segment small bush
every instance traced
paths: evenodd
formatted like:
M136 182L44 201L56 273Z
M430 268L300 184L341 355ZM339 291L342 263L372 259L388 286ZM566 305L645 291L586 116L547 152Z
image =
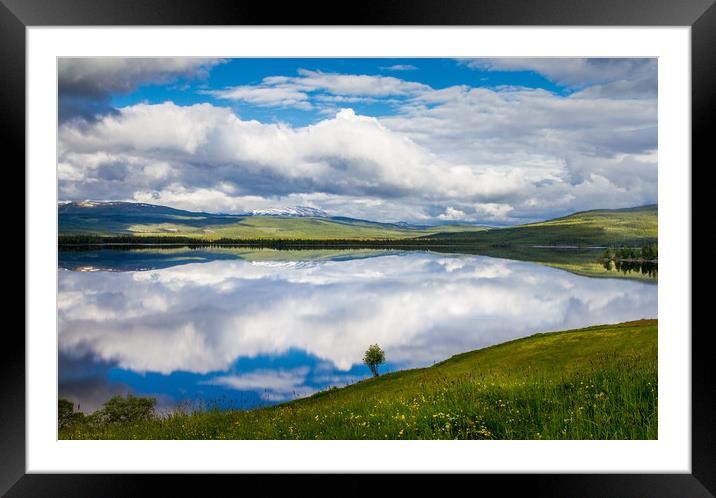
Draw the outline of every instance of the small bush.
M84 419L84 415L80 412L74 412L74 403L66 399L60 398L58 401L58 424L60 429L67 428L72 426L80 422Z
M127 397L116 396L107 401L99 412L99 416L104 422L111 423L134 422L148 420L154 417L155 413L156 398L138 397L131 395L127 395Z

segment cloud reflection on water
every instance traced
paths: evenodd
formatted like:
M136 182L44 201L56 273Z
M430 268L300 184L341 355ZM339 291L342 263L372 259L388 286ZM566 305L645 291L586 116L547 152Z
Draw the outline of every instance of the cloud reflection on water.
M196 383L227 389L274 393L273 399L307 394L321 388L315 368L321 364L326 378L356 378L363 353L368 344L379 343L395 368L425 366L459 353L543 331L564 329L657 316L657 286L635 281L584 277L535 264L477 256L449 256L424 253L409 253L344 261L296 262L252 262L241 260L220 260L142 272L60 272L58 305L60 354L75 357L91 357L122 370L143 374L194 373ZM277 357L270 368L236 371L237 358ZM282 368L280 358L292 351L303 351L312 362Z

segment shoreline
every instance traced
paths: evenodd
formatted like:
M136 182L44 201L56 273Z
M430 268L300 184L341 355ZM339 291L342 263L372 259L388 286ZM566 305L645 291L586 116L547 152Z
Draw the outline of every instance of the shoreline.
M58 243L58 249L65 247L193 247L256 247L282 249L287 248L300 248L304 246L311 248L325 246L329 248L340 248L355 249L388 248L398 246L428 249L434 247L476 248L503 249L561 249L594 250L604 249L608 246L580 245L500 245L465 243L458 242L440 244L430 243L415 239L376 240L297 239L278 239L262 240L258 239L227 242L195 241L187 242L180 241L170 242L96 242Z

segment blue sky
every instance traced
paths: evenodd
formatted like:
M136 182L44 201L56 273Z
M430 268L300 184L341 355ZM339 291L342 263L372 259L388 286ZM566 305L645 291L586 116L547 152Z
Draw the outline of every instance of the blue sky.
M473 69L452 59L437 58L423 59L394 59L354 58L340 59L306 58L274 59L257 58L230 60L213 68L206 79L198 80L184 78L170 85L143 84L130 94L113 94L111 100L112 106L118 108L141 103L159 104L168 100L180 105L190 105L205 102L218 106L229 106L244 119L254 119L264 122L287 122L294 126L306 126L325 118L318 108L304 110L288 106L259 106L244 102L236 104L203 92L241 85L257 86L266 78L274 76L296 77L300 69L336 74L375 75L400 78L442 89L458 84L476 87L497 88L503 86L517 86L533 88L542 88L560 95L572 94L574 89L551 81L536 71L490 71L482 69ZM379 99L374 102L352 102L351 107L356 113L373 116L387 116L396 113L397 104L392 104L388 100L397 100L404 104L408 96L392 96Z
M58 79L60 102L58 173L60 200L120 200L146 202L193 210L241 213L256 209L302 205L319 208L333 215L388 221L484 223L502 225L542 219L590 208L624 207L657 202L657 63L655 59L504 58L500 59L325 59L69 58L60 60Z

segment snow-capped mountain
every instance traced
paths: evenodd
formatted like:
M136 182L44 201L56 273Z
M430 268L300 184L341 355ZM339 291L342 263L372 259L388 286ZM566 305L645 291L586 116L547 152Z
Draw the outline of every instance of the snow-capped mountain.
M272 208L252 210L251 214L255 216L278 216L301 217L326 217L328 216L326 212L320 209L303 206L294 206L296 207L278 208Z

